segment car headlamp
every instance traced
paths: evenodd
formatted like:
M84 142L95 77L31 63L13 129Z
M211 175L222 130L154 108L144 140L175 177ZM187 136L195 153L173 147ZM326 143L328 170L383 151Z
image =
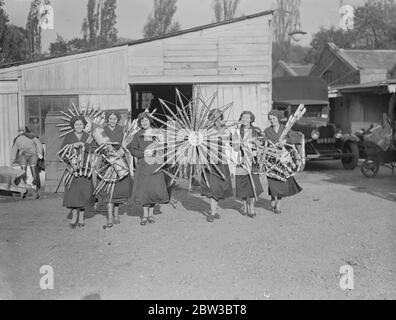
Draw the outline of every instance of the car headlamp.
M318 130L313 130L311 133L311 137L314 141L315 140L319 139L320 135Z

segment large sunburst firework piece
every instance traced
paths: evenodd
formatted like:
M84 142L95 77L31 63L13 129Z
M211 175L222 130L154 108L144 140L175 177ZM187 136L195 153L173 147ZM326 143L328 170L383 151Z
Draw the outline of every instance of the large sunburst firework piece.
M94 154L90 153L86 153L84 147L79 148L75 148L71 145L67 144L60 150L58 152L59 157L66 167L63 177L65 185L71 186L70 185L74 177L83 176L90 177L94 169L97 160ZM63 137L74 130L72 127L70 122L73 117L78 116L82 116L87 120L87 125L84 129L85 132L90 132L93 127L101 127L104 122L105 115L99 108L90 106L83 108L80 106L76 106L73 104L65 111L61 111L62 117L60 118L63 122L56 124L60 132L59 138Z
M229 160L226 150L228 146L225 142L229 141L229 137L225 130L227 128L235 125L235 122L218 128L216 124L232 106L232 102L216 109L215 113L211 111L216 98L216 93L206 103L199 93L195 98L189 100L176 88L177 104L161 99L159 101L168 121L161 120L154 114L150 115L151 118L165 126L167 130L161 129L163 139L158 139L154 150L164 152L164 161L154 172L162 170L169 174L172 178L171 185L181 173L188 177L191 190L193 176L202 176L209 187L209 181L207 172L215 171L222 179L226 179L223 174L218 165L221 162L225 163Z

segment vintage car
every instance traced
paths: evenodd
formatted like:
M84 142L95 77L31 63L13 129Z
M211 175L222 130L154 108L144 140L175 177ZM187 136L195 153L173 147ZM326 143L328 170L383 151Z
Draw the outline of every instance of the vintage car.
M302 118L296 122L292 129L303 133L305 138L305 152L307 161L314 160L319 160L340 159L345 169L353 169L357 166L359 155L358 143L359 139L357 136L342 132L334 123L330 123L330 110L328 98L328 90L326 82L322 78L302 76L294 77L281 77L273 79L273 89L272 93L273 101L273 109L285 110L285 121L296 110L299 104L304 104L306 108L306 112Z

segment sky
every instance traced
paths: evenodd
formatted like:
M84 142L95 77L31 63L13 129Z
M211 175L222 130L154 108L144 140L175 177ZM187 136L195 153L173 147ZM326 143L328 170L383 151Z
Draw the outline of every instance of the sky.
M81 37L81 27L83 19L86 15L87 0L50 0L54 11L54 30L42 30L42 45L43 51L48 50L49 44L56 40L57 34L61 35L64 39L69 40L75 37ZM363 4L366 0L301 0L300 14L301 18L301 28L308 33L298 44L308 46L314 33L318 31L321 26L328 27L338 24L340 2L354 6ZM153 8L153 0L117 0L117 10L116 8L118 36L135 40L142 38L143 27ZM174 21L178 21L183 29L199 26L214 22L214 16L212 6L213 0L178 0ZM10 23L19 26L25 27L31 0L5 0L5 9L9 15ZM240 0L236 16L251 14L275 8L275 0Z

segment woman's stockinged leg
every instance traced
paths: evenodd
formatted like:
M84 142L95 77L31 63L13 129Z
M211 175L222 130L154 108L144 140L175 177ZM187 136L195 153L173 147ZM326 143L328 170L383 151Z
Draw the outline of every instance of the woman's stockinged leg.
M242 198L243 204L243 215L245 216L247 215L249 211L248 212L248 207L247 198Z
M154 216L153 218L154 212L154 205L153 205L149 207L148 210L148 222L150 223L154 223L155 221Z
M149 207L147 206L143 206L143 216L140 223L142 225L146 225L148 221L149 211Z
M79 227L83 227L85 224L84 220L84 216L85 210L83 209L78 209L78 225Z
M120 223L119 214L119 204L114 204L114 224L118 224Z
M107 227L112 227L113 225L113 209L114 205L112 203L108 203L107 208L108 209L107 216Z
M76 209L73 209L71 210L72 216L71 220L69 224L71 228L73 228L77 225L78 219L78 214Z

